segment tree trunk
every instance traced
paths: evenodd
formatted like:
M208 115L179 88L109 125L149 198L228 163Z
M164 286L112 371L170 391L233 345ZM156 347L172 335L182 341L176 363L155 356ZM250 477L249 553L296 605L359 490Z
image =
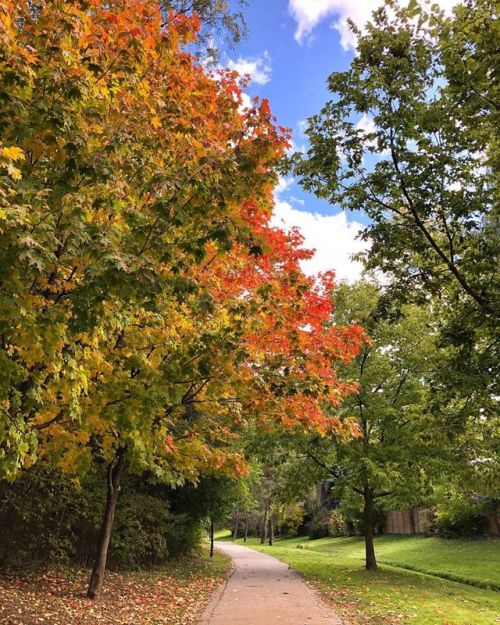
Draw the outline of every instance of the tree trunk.
M268 507L268 503L266 502L264 510L264 514L262 530L261 539L261 544L265 544L265 543L267 539L267 523Z
M212 518L210 521L210 558L213 558L214 552L214 522Z
M365 486L364 489L364 526L365 548L366 557L365 566L367 570L376 571L377 569L377 565L374 546L374 505L373 494L369 487Z
M237 539L238 535L239 521L239 510L237 507L235 514L235 522L232 539L233 541Z
M87 596L92 599L99 598L102 592L108 550L118 497L120 490L120 481L125 465L125 448L121 448L117 451L115 460L109 464L108 468L107 483L107 495L96 556L87 592Z
M415 512L415 509L413 506L409 508L410 522L410 526L411 534L416 534Z
M273 546L274 536L274 521L272 513L270 513L269 516L269 546Z
M247 542L248 532L248 512L245 512L244 527L244 540L245 544Z

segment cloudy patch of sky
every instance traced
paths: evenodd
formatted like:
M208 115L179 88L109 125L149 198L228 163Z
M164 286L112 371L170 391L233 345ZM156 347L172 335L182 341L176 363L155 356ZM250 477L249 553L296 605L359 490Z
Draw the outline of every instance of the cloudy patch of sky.
M271 0L251 0L245 10L249 28L249 36L234 50L227 52L226 65L251 78L247 91L250 97L268 97L278 123L292 130L292 151L307 151L307 138L304 133L307 126L307 118L319 112L331 95L328 91L326 81L333 71L346 71L353 57L355 41L347 26L348 17L362 28L369 19L373 10L382 4L381 0ZM306 246L317 250L313 259L304 265L308 273L333 269L341 279L354 280L360 276L361 265L352 260L352 255L364 248L357 235L369 221L362 212L346 213L336 206L305 192L295 178L281 180L276 193L274 223L284 227L298 226L302 230ZM365 132L371 132L375 129L372 118L361 117L357 127ZM458 0L437 0L437 4L448 12ZM250 98L245 98L245 103L250 105Z

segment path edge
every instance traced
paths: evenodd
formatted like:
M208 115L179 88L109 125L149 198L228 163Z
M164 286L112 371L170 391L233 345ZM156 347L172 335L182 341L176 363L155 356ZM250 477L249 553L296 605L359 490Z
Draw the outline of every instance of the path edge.
M233 558L231 558L231 563L229 571L226 577L219 585L212 595L210 600L203 611L196 623L196 625L209 625L216 609L223 597L229 581L235 572L236 568ZM217 547L215 547L216 551Z

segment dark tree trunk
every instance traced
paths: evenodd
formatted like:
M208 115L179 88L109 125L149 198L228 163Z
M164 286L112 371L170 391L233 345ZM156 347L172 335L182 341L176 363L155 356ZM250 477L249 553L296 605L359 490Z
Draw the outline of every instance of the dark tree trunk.
M237 507L235 514L235 522L232 539L233 541L237 539L238 538L239 520L239 510Z
M274 521L272 513L270 513L269 516L269 546L273 546L274 536Z
M367 570L376 571L377 569L377 565L374 546L374 503L373 494L369 487L365 486L364 491L364 526L365 548L366 557L365 566Z
M108 468L107 483L107 495L96 556L87 592L87 596L92 599L96 599L100 597L102 591L108 551L117 502L120 490L120 482L125 465L125 449L121 448L117 451L115 460L109 464Z
M264 515L262 529L261 540L261 544L265 544L265 543L267 539L267 528L268 522L267 524L268 508L268 503L266 502L264 510Z
M410 526L411 534L416 534L415 512L415 508L410 506L409 510L410 520Z
M212 558L214 554L214 523L213 519L211 519L210 524L210 557Z
M249 513L245 512L244 527L244 540L245 544L247 542L248 532L248 514Z

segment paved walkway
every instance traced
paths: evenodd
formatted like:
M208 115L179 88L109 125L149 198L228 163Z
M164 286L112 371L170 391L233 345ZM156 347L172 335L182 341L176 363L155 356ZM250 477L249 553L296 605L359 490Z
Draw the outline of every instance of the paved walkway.
M234 569L228 581L219 591L206 609L200 625L341 625L343 621L338 614L334 613L302 579L284 563L273 557L252 550L245 547L229 543L217 543L217 547L232 558Z

